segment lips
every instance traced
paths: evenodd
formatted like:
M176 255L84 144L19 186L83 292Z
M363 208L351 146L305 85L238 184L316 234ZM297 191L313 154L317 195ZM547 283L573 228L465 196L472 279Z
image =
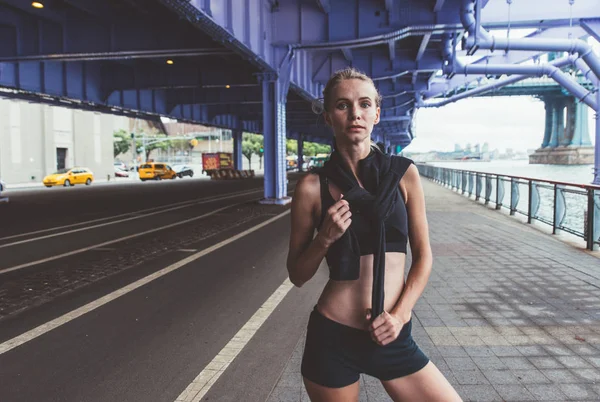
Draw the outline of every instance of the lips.
M365 129L365 127L356 125L352 125L354 126L350 126L349 129Z

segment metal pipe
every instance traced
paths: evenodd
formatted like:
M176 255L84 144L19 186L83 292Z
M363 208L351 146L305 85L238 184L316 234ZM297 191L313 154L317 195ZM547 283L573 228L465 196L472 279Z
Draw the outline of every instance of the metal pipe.
M598 86L600 80L598 80L590 68L585 63L581 58L576 58L575 62L574 60L574 65L581 71L585 78L589 80L593 85Z
M596 112L595 117L595 154L594 173L594 177L593 184L600 185L600 109L595 109ZM596 96L598 105L600 105L600 87L597 87L596 92Z
M329 50L336 50L342 48L348 48L348 49L372 46L386 44L391 41L398 41L411 36L421 36L438 32L455 31L461 28L460 24L450 25L445 25L439 24L437 25L427 25L407 27L386 34L352 40L339 41L324 43L301 44L291 45L296 49Z
M600 59L593 51L592 47L586 42L580 39L560 39L554 38L550 39L540 38L498 38L493 36L483 28L475 35L475 30L476 23L474 15L474 5L473 0L462 0L460 16L464 27L469 33L468 37L463 38L463 48L469 49L473 50L479 48L494 50L499 49L507 51L512 50L555 51L563 51L571 53L577 52L598 78L600 77ZM474 39L477 35L477 41Z
M171 57L187 57L217 55L229 55L233 53L229 50L217 49L176 49L154 50L127 51L105 52L81 53L43 54L23 56L5 57L0 57L0 63L36 61L83 61L106 60L119 60L148 58Z
M555 60L551 63L532 66L530 65L519 65L475 64L464 65L456 59L453 64L444 66L444 73L485 74L520 74L500 80L491 84L476 88L451 97L443 101L431 104L426 104L421 101L418 102L419 107L439 107L465 98L483 93L517 82L535 75L540 76L547 75L556 81L584 103L596 110L599 104L591 96L591 92L587 90L580 85L570 79L568 75L561 71L560 68L575 62L575 55ZM446 43L444 49L444 53L448 53L448 47Z

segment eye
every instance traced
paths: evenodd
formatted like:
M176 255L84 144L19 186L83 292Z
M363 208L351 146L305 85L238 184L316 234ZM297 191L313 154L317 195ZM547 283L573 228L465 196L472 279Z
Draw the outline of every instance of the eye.
M337 109L342 110L346 109L348 106L347 104L342 102L342 103L337 104L336 107Z
M370 107L371 105L371 103L367 101L361 103L361 107L366 108Z

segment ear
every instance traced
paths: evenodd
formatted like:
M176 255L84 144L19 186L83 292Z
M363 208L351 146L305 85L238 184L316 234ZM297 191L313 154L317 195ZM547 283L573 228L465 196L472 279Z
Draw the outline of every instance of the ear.
M331 127L332 125L331 119L328 113L326 112L323 113L326 124Z
M382 108L378 107L376 109L376 116L374 121L374 125L378 124L380 120L380 115L381 109Z

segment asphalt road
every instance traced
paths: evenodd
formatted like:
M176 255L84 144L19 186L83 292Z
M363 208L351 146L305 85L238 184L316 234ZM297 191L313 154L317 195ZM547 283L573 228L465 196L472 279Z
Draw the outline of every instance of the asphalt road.
M10 204L0 206L0 401L173 401L286 279L285 259L287 251L290 206L264 206L256 202L263 196L262 179L238 180L238 181L178 180L109 186L42 189L12 193ZM265 400L300 336L302 326L296 319L282 325L269 321L267 328L280 328L275 337L279 346L270 347L272 364L258 379L254 369L246 375L248 384L229 388L222 382L228 378L224 375L217 385L223 399L228 390L244 393L244 388L253 387L250 400ZM110 294L119 296L3 351L3 344ZM292 292L281 302L283 311L307 310L317 287L304 293ZM260 341L247 353L249 366L238 361L232 368L239 369L256 364L256 356L270 356ZM280 217L236 240L235 236L277 216ZM121 290L155 274L143 284L125 292ZM223 242L232 241L205 254L200 252ZM293 189L294 179L290 179L289 189ZM185 257L194 261L180 263Z

